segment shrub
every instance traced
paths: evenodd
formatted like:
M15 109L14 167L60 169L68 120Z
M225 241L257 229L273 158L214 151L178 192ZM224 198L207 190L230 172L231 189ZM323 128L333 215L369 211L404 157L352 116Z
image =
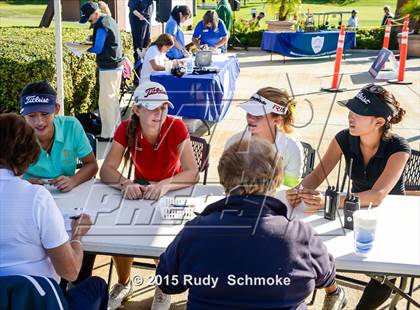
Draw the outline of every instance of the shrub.
M356 34L356 42L357 44L356 49L373 49L378 50L382 48L383 43L384 31L384 27L377 27L379 28L367 29L357 29ZM252 25L248 25L242 21L243 22L236 22L235 35L239 39L241 44L245 47L251 47L249 46L257 47L261 46L262 35L264 31L259 28ZM398 31L391 31L390 45L389 47L392 51L398 49L398 44L396 35ZM230 37L230 44L236 45L237 43L233 37Z
M381 49L383 44L384 32L384 28L382 27L371 29L358 29L356 32L356 37L357 49ZM390 44L389 47L391 50L398 49L398 44L395 32L391 32Z
M265 29L261 29L260 25L256 22L250 22L246 20L241 20L239 21L235 21L235 37L231 36L230 35L229 42L230 45L238 45L236 38L240 41L240 44L244 47L260 47L262 39L262 35Z
M54 29L48 28L13 27L9 28L0 28L0 112L10 111L19 112L19 94L23 87L30 82L42 80L49 80L54 86L56 82L55 63L55 36ZM66 114L77 114L87 112L96 109L98 93L97 73L94 54L86 53L80 58L73 55L67 48L63 47L64 90L65 96L64 102ZM75 28L69 29L64 28L62 32L63 36L63 42L75 41L84 42L87 36L92 30ZM125 54L131 56L131 34L122 32L122 38Z

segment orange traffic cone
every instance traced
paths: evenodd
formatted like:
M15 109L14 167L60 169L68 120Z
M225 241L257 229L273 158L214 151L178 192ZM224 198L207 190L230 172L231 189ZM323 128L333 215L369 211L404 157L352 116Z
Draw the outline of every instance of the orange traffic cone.
M408 32L409 16L408 14L405 18L403 26L401 41L400 46L400 54L399 71L398 78L395 80L390 80L387 82L394 84L400 84L405 85L412 84L412 82L406 81L404 81L404 77L406 61L407 56L408 42Z
M345 26L343 23L341 26L341 30L339 35L336 53L336 57L334 69L333 79L332 83L331 88L324 88L320 89L323 91L334 92L341 92L345 90L343 89L339 89L338 87L339 77L341 62L343 54L345 38Z

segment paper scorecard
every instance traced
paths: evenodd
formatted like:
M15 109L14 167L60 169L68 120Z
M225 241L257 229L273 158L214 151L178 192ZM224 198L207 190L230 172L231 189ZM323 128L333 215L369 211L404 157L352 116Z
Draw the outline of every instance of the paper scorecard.
M75 56L80 57L90 48L92 47L92 44L86 43L70 42L66 42L65 45Z

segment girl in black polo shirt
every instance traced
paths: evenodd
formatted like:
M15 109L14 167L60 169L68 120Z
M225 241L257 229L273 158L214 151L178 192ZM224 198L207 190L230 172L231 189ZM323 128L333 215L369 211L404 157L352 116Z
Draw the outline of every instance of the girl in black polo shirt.
M324 156L313 172L302 180L299 188L288 191L287 196L290 204L294 206L302 201L310 208L321 209L324 205L324 197L315 189L320 185L339 162L341 155L344 155L348 167L350 159L353 158L353 163L351 179L352 183L352 192L359 196L362 206L367 206L371 201L373 205L379 205L386 195L391 194L404 195L403 171L410 154L410 147L405 139L395 134L390 133L391 125L401 121L406 112L401 108L399 103L391 93L378 85L370 84L364 88L353 98L341 104L350 109L348 117L349 128L339 132L331 142ZM356 309L366 310L378 308L389 296L392 290L374 280L370 280ZM344 197L339 205L343 206Z

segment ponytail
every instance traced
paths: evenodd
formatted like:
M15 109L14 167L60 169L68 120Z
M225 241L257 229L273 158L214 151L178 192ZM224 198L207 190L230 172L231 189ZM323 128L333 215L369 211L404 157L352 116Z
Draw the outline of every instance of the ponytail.
M173 9L171 13L172 18L176 21L179 26L180 22L180 12L184 17L188 16L189 17L191 16L191 12L188 6L184 5L176 5Z
M381 93L376 94L389 108L389 109L393 111L393 113L390 119L386 120L385 125L384 123L383 130L382 139L386 140L387 139L391 136L390 129L391 131L392 125L392 124L396 124L402 121L403 118L406 113L406 110L402 108L400 103L395 97L392 93L384 89L385 90Z
M289 96L288 92L284 89L280 89L273 87L265 87L258 90L257 94L273 102L282 106L287 107L287 111L286 115L281 116L283 119L283 125L280 129L286 133L291 133L293 130L294 118L296 107L296 102L293 98ZM270 113L274 117L281 117L275 113Z
M126 165L130 157L130 151L134 150L135 148L136 139L137 135L137 129L140 122L139 118L134 112L131 116L131 119L127 128L126 131L127 148L124 154L124 165Z

